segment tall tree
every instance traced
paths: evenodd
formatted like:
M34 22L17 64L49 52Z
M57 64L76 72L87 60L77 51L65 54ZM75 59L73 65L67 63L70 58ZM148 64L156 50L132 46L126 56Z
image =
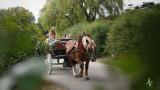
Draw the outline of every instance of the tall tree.
M65 30L66 28L78 23L81 22L87 21L88 22L92 22L97 18L103 18L107 16L108 15L118 15L121 11L123 8L123 0L47 0L45 6L41 9L39 21L43 26L45 28L49 30L51 28L49 27L55 26L58 30L59 33Z
M28 12L30 11L22 7L11 7L13 8L9 8L6 13L5 16L5 21L11 21L15 23L21 28L25 27L26 24L30 23L34 23L35 21L35 19L32 13L33 12Z

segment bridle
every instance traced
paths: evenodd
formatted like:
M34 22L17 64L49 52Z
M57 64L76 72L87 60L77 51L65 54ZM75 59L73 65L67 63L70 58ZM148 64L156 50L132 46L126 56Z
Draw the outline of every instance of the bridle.
M96 54L90 54L89 50L88 49L88 45L87 43L86 49L88 56L92 57L90 56L96 56Z

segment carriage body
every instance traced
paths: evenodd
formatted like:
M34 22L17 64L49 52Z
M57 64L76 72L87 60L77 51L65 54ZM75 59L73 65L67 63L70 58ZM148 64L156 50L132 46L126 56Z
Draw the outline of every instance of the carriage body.
M66 45L67 41L72 40L74 39L60 39L61 42L58 42L53 45L50 50L48 54L47 53L47 57L46 62L48 66L48 71L47 69L48 74L51 74L52 70L52 65L63 65L63 67L70 67L70 64L68 58L66 54L65 47L65 43ZM60 63L60 59L63 59L64 60L63 63ZM53 63L53 60L57 60L57 63Z

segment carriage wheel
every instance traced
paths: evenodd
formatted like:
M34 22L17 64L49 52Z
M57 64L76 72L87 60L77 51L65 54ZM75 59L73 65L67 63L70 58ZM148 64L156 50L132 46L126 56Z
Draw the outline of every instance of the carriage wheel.
M59 65L59 59L58 57L57 62Z
M52 70L52 63L51 58L51 54L48 54L47 57L47 61L48 61L47 65L48 65L47 69L47 73L50 74L51 74Z

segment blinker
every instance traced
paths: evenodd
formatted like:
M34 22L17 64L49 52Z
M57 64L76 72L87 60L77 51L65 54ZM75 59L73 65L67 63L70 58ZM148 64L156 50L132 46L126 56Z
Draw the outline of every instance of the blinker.
M78 35L78 40L80 37L80 35Z
M89 32L88 37L91 37L91 34Z

